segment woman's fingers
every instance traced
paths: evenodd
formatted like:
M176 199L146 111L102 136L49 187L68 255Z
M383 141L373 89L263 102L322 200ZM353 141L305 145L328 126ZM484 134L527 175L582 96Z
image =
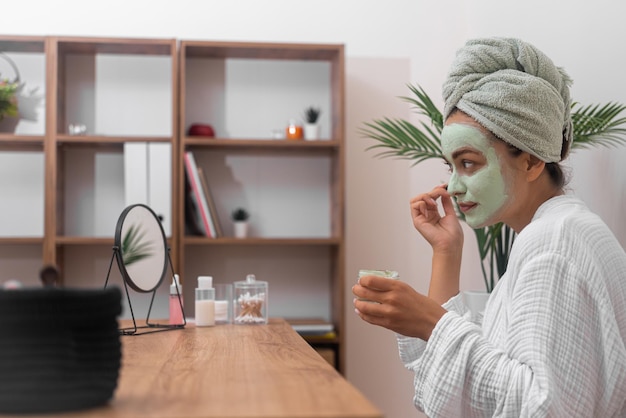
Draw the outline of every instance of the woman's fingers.
M410 204L411 202L411 207L417 208L418 207L422 207L430 209L437 207L436 200L429 194L421 194L411 199Z
M442 205L445 215L451 215L456 216L456 211L451 197L449 196L442 196L441 201L442 201Z
M374 275L367 275L359 278L358 283L361 286L379 292L390 291L402 282L392 279Z
M364 300L357 298L353 299L353 304L357 313L361 315L366 315L372 317L381 317L382 313L380 312L381 308L381 304L373 302L369 300Z
M378 302L382 302L383 294L391 289L390 282L395 282L392 280L377 276L364 276L359 279L357 284L353 286L352 290L354 295L359 299L364 300Z
M442 205L445 215L452 215L456 217L456 211L453 202L452 196L445 190L446 191L440 194Z
M418 195L411 199L410 203L414 217L418 216L422 216L427 219L439 218L437 199L442 199L442 203L452 205L450 196L446 189L447 185L443 184L436 187L429 192ZM450 207L454 210L453 206Z
M377 299L377 292L361 285L358 284L353 286L352 291L355 296L360 300L372 300Z

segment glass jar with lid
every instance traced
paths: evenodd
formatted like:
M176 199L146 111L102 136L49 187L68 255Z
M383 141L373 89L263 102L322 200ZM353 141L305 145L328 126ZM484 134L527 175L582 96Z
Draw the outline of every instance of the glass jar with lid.
M264 281L258 281L254 274L248 274L245 280L234 282L234 324L267 324L268 320L268 283Z

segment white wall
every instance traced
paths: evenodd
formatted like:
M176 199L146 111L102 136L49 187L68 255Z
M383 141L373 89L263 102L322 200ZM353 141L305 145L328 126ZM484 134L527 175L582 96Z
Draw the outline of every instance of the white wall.
M584 103L613 101L626 102L626 92L621 79L626 58L622 45L626 32L622 19L626 6L617 0L577 1L552 1L452 0L437 2L422 0L317 0L315 4L285 0L177 1L170 0L96 1L22 0L11 5L11 13L16 19L3 19L2 32L6 34L111 36L120 37L168 37L186 39L345 43L347 59L347 131L348 145L347 170L347 278L354 276L359 268L397 268L404 279L422 291L426 289L430 268L430 251L412 229L408 217L408 199L446 178L445 170L435 161L412 169L405 161L375 159L373 152L365 152L368 141L361 138L357 131L364 121L383 116L409 117L409 109L395 98L406 93L405 83L419 83L435 98L440 98L440 87L455 50L469 37L488 35L518 36L534 42L574 77L573 97ZM399 365L392 333L363 324L352 313L350 283L348 278L346 301L348 320L348 378L390 418L420 417L412 406L412 376ZM626 166L619 163L626 159L626 146L619 149L578 151L571 160L574 176L571 186L614 230L622 245L626 247L626 224L621 219L626 202ZM481 286L472 235L468 230L464 266L464 288Z

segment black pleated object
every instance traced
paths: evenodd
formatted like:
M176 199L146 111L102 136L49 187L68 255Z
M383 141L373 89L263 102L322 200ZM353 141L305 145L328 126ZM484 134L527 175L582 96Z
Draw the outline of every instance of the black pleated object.
M121 312L121 291L116 286L103 289L76 289L48 288L0 290L0 413L47 413L72 411L100 406L107 403L112 398L117 385L121 360L121 346L117 319Z

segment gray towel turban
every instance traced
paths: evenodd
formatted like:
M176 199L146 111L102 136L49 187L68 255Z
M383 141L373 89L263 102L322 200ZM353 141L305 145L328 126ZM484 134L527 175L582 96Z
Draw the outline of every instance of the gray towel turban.
M466 113L502 140L547 162L559 162L565 157L572 140L571 103L569 91L571 80L562 68L556 67L548 57L535 47L518 39L504 38L471 39L458 51L447 78L443 85L444 119L456 108Z

